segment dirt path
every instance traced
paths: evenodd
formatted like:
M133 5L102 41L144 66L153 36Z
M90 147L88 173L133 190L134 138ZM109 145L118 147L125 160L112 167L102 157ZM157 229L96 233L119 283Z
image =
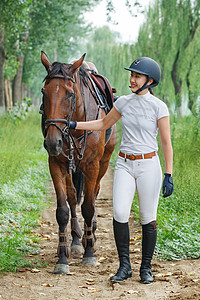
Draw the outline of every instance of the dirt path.
M47 268L41 269L28 269L23 272L13 273L9 273L5 275L0 275L0 299L13 300L19 299L38 300L52 300L57 299L61 300L70 299L140 299L144 300L149 299L196 299L200 299L200 260L196 260L163 262L154 261L152 266L155 276L155 282L150 285L140 284L138 275L141 256L141 229L131 216L130 220L130 226L131 240L130 251L133 274L132 278L121 284L110 285L108 278L117 270L118 264L118 259L113 238L112 225L112 173L109 169L102 182L100 194L96 203L97 220L98 230L97 229L96 257L99 264L95 267L87 267L80 264L82 258L70 258L69 262L70 270L70 274L66 275L56 275L52 273L53 268L56 261L57 235L57 224L55 218L55 201L52 202L52 206L43 213L43 222L37 232L43 236L42 243L42 250L39 256L48 264ZM81 224L83 225L83 219L80 217Z

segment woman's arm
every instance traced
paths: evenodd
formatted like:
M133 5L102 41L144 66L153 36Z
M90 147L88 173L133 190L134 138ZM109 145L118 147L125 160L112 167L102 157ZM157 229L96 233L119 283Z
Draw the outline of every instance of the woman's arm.
M161 142L165 163L166 173L171 174L172 177L173 163L173 151L171 141L170 132L170 128L169 117L164 117L158 120L158 125Z
M105 130L111 127L121 118L121 114L113 107L111 110L104 118L97 120L85 122L77 122L76 129L77 130L91 130L98 131Z

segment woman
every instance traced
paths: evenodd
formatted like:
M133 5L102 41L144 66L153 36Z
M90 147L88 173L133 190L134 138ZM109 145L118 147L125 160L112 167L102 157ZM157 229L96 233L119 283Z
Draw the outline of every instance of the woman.
M120 148L119 156L115 167L113 185L113 223L114 235L118 253L120 265L116 274L109 279L113 282L120 282L128 278L132 277L132 272L129 257L129 228L128 223L132 202L137 188L140 216L142 227L142 260L140 270L141 283L149 283L153 282L153 278L151 268L151 262L156 243L157 233L157 210L159 197L162 181L162 173L160 165L159 158L157 154L158 148L156 137L159 128L160 138L165 161L165 175L163 183L163 197L171 196L173 189L172 171L173 157L173 153L170 136L169 112L166 104L154 96L151 89L159 83L161 74L160 67L153 59L146 57L141 57L133 62L129 68L124 68L131 72L130 78L131 90L133 94L119 97L113 106L112 110L103 119L86 122L71 122L70 129L103 130L110 128L122 117L123 133Z

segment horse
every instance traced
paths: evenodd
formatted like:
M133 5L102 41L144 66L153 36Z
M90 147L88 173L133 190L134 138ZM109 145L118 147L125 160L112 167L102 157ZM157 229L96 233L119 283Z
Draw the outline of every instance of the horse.
M42 90L43 98L41 109L42 117L42 129L44 137L44 146L48 153L49 165L49 169L54 186L57 200L56 219L59 227L58 236L58 249L57 247L58 260L54 268L54 274L65 274L69 273L69 268L68 259L71 253L81 253L82 248L82 264L93 266L96 265L96 259L94 253L94 244L96 240L95 232L96 228L95 203L100 187L100 182L107 170L111 156L116 144L116 126L114 125L109 132L105 131L93 131L73 130L69 129L69 121L87 121L102 118L105 116L108 103L104 104L99 96L102 85L102 81L99 87L93 82L96 80L97 70L91 70L89 66L94 65L84 61L85 54L79 59L69 64L57 62L51 64L46 54L42 50L41 55L41 61L47 72ZM76 207L80 202L82 194L84 195L81 207L81 211L84 221L84 234L77 218ZM67 235L67 227L70 217L71 212L71 235L72 237L71 248L68 242ZM104 84L104 89L109 86L107 79L101 75L99 83L103 78ZM80 242L82 237L82 247Z

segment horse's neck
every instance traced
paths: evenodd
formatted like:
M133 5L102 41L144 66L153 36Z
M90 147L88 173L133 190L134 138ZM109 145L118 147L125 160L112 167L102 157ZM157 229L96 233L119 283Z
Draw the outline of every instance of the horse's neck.
M77 87L79 97L77 97L76 106L76 111L74 115L74 117L77 117L76 121L82 121L95 120L97 116L98 111L98 107L94 97L91 92L91 91L88 86L85 86L85 85L82 80L83 80L79 73L77 73L77 79L76 77ZM87 85L91 84L89 83L89 81Z

